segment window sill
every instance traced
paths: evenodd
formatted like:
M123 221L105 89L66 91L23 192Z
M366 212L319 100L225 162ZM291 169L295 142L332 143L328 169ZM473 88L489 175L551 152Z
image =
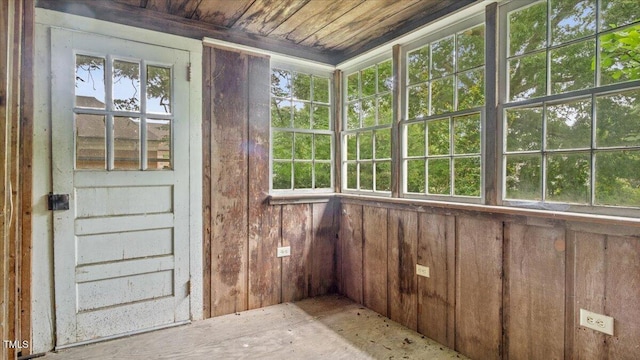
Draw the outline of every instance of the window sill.
M276 205L304 204L319 203L326 203L335 197L336 193L330 192L332 193L311 193L289 194L273 194L269 195L268 200L269 205L275 206Z

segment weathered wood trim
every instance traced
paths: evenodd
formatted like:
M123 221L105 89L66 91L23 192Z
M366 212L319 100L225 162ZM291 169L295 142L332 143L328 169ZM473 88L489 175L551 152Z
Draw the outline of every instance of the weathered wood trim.
M211 156L212 132L211 115L213 110L212 101L212 52L211 48L203 47L203 54L203 119L202 123L203 145L203 248L203 317L207 318L211 317L211 254L212 227L213 219L211 213L212 192L211 173L212 165Z
M256 48L314 61L330 64L337 64L335 57L326 52L307 47L303 47L287 42L219 27L202 22L164 13L153 11L149 11L144 8L113 2L71 0L37 0L37 7L83 16L90 17L100 20L148 29L195 39L201 39L208 37Z
M325 203L329 202L336 197L334 193L316 193L314 194L273 194L268 196L267 198L269 205L276 206L280 205L297 204Z
M499 115L497 90L499 81L497 72L498 52L497 10L498 6L497 3L487 4L485 15L485 37L486 41L485 46L485 112L485 121L483 134L484 154L482 158L484 174L483 179L485 204L490 205L499 205L499 194L501 187L499 172L501 168L501 152L499 148L500 142L498 129Z

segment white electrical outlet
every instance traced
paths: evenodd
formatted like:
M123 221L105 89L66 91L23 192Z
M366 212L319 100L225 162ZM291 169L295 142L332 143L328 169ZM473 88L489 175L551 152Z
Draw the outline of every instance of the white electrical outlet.
M580 325L594 330L602 332L609 335L614 335L614 319L611 317L591 312L584 309L580 309Z
M416 274L420 276L427 277L427 278L431 276L430 275L429 267L416 264Z
M291 251L290 246L286 246L284 247L278 247L277 250L277 257L284 257L289 256L291 255Z

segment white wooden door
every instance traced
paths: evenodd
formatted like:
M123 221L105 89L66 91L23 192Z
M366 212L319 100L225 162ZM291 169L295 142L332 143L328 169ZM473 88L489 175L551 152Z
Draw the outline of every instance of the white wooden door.
M52 53L51 66L53 194L69 194L69 210L53 210L56 335L57 348L148 330L189 321L189 119L188 52L136 42L53 28L51 35Z

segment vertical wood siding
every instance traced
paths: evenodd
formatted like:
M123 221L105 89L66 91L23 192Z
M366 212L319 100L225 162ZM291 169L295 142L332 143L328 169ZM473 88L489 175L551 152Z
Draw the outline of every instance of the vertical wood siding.
M270 92L270 66L268 58L241 52L206 46L203 52L203 109L203 181L204 289L205 317L211 317L305 298L337 291L337 250L339 218L339 204L333 202L313 204L270 205L268 201L269 190ZM277 246L291 246L291 257L276 258Z
M342 260L338 286L342 294L474 359L635 359L640 352L640 307L636 306L640 295L640 228L627 226L591 226L586 224L534 218L488 215L481 212L453 212L448 209L426 208L415 210L408 206L372 201L343 199L341 206L339 250ZM615 318L615 336L610 336L578 326L580 308L611 316ZM415 263L430 267L430 278L415 276Z

